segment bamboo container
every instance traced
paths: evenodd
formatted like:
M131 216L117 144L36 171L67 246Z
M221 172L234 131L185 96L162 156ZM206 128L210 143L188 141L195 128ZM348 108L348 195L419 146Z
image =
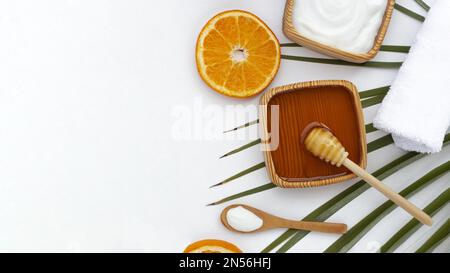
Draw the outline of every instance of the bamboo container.
M361 168L365 168L367 163L367 152L366 135L363 114L358 91L354 85L350 82L342 80L323 80L292 84L284 86L273 88L264 94L260 100L260 110L259 115L260 119L260 130L262 138L262 144L263 152L269 177L274 184L280 187L287 188L294 188L317 187L342 182L356 177L353 173L349 172L333 176L320 175L312 179L305 179L302 181L290 181L278 173L275 164L270 139L271 133L269 129L269 122L270 116L269 109L271 100L278 95L286 93L297 92L314 92L314 88L337 88L336 92L346 92L349 96L348 107L352 107L353 116L349 117L350 119L344 122L354 122L355 132L348 132L354 136L354 146L358 147L360 155L355 161ZM293 142L290 144L300 146L300 134L303 128L295 128L295 126L287 126L281 129L286 133L287 130L297 130L298 136L297 135L298 142ZM319 112L328 111L327 106L318 102L312 112ZM297 158L297 154L292 150L282 156L282 160L289 160L289 158ZM317 164L327 164L317 159L313 159L318 161ZM315 119L315 117L307 117L314 121L320 121ZM289 141L286 139L280 139L280 142ZM334 103L332 100L328 103Z
M298 33L293 24L293 9L296 0L287 0L286 3L283 22L283 32L288 38L294 42L318 52L343 60L356 63L364 63L374 58L378 54L385 36L394 10L395 0L388 0L384 16L373 46L369 52L363 54L350 52L326 45L307 38Z

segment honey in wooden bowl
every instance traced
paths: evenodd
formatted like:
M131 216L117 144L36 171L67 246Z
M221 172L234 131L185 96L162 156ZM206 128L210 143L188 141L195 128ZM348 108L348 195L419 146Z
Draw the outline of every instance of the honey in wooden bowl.
M260 102L261 106L260 117L263 135L263 146L267 169L272 182L281 187L294 188L320 186L344 181L356 177L344 167L338 168L320 160L310 153L301 142L301 136L305 129L315 123L325 124L342 143L349 153L349 159L357 163L360 167L365 168L367 155L364 120L358 92L355 86L347 81L316 81L312 82L300 83L274 88L264 94ZM278 146L271 149L269 136L274 134L273 129L278 127ZM272 121L272 106L279 106L276 114L280 116ZM277 126L273 126L272 122L277 122Z

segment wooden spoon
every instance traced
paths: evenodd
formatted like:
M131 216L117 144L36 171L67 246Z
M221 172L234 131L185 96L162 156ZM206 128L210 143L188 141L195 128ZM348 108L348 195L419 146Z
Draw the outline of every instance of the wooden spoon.
M422 223L431 226L433 221L431 217L406 199L387 186L349 159L348 158L348 153L339 141L325 125L322 125L304 129L308 131L302 133L302 141L306 147L312 154L333 165L339 167L342 165L354 173L380 192L396 204L401 207Z
M240 204L235 204L227 207L223 210L220 217L222 222L225 227L231 231L242 233L250 233L263 231L276 228L286 228L302 230L323 232L328 233L335 233L342 234L346 233L347 229L347 225L338 223L313 222L303 221L297 221L289 220L272 215L265 212L249 206ZM253 213L260 218L263 222L262 226L258 229L251 231L246 232L234 229L228 222L227 218L227 214L230 209L235 208L240 206Z

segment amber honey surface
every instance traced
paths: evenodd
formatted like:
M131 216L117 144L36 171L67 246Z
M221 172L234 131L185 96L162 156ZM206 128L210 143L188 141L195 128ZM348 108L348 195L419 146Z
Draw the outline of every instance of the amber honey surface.
M279 147L271 153L272 158L276 172L280 178L289 182L309 181L346 175L350 172L344 167L338 168L320 160L308 151L301 142L301 135L305 128L313 122L321 122L330 128L335 136L339 139L348 152L351 160L357 163L364 161L361 149L359 121L357 117L357 110L354 97L350 90L343 86L322 86L320 87L311 87L279 93L273 96L269 102L269 106L279 105ZM268 107L268 126L271 131L271 108Z

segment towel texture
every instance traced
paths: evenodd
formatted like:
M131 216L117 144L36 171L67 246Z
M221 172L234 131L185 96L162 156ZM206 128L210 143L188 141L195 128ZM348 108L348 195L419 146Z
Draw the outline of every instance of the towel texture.
M405 150L423 153L432 153L439 152L442 148L443 140L450 124L450 0L436 0L432 6L421 29L418 34L409 54L391 88L379 109L374 121L374 127L391 133L397 146Z

